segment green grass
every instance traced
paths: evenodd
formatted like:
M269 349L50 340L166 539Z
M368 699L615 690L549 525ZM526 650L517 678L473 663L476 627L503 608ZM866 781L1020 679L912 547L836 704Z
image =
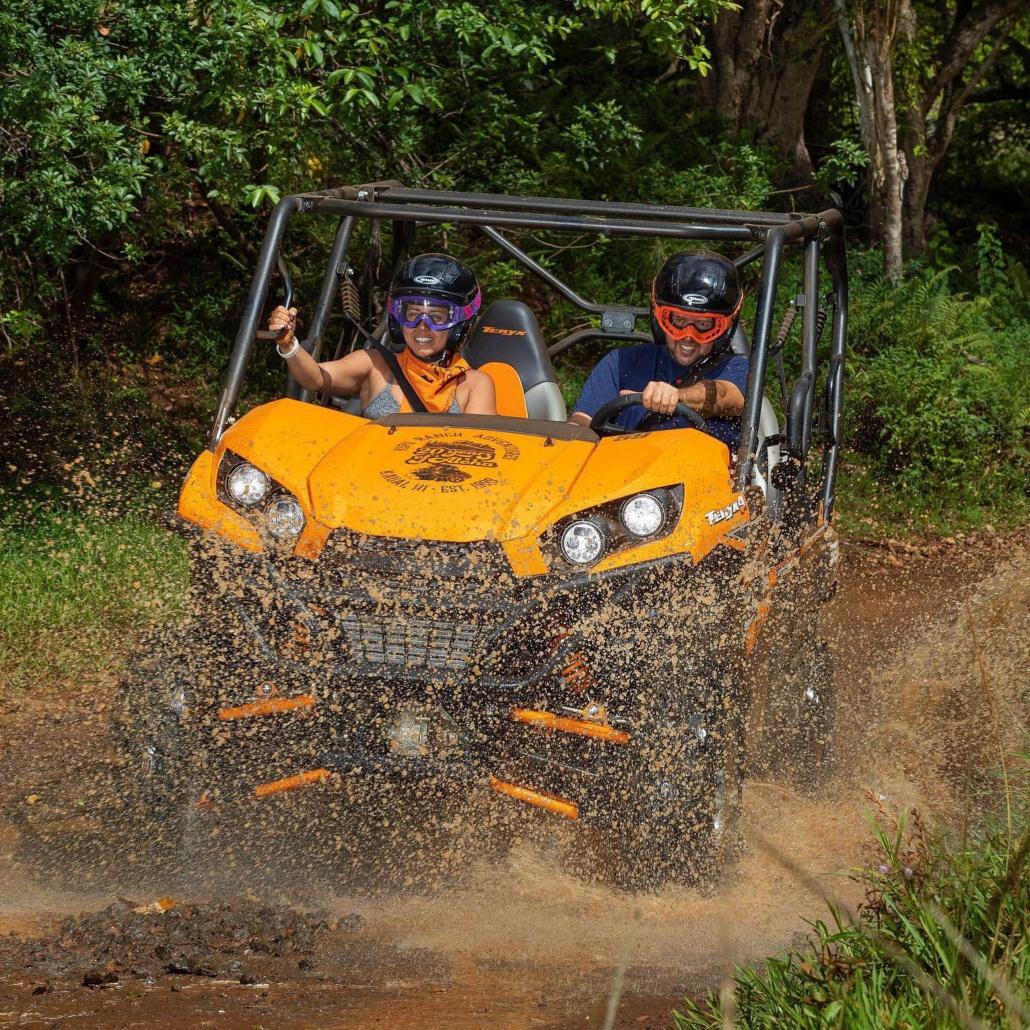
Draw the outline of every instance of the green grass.
M880 856L876 867L860 875L867 898L859 912L850 918L831 906L831 921L815 923L807 947L768 959L762 969L743 968L734 973L732 997L711 994L706 1004L687 1003L674 1016L676 1030L699 1030L726 1026L814 1028L949 1027L1020 1027L1030 1024L1030 868L1030 822L1022 819L987 822L964 842L929 836L918 822L907 832L904 823L876 827Z
M185 544L166 530L138 519L89 520L76 515L45 513L35 525L0 525L0 683L15 689L78 680L110 655L124 650L137 628L175 616L186 596L187 565Z
M914 486L890 481L861 455L845 450L838 471L836 483L837 529L846 536L880 539L897 538L950 537L959 532L981 531L987 527L1000 533L1030 524L1030 498L1020 491L1008 489L1002 484L970 485L961 489L950 488L942 483Z

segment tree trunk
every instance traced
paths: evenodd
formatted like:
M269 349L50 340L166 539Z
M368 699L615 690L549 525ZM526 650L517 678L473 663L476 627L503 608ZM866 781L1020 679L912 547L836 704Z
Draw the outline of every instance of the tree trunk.
M906 109L902 133L903 144L909 155L910 179L904 202L904 243L906 254L920 255L926 247L926 208L933 177L949 149L958 119L966 104L989 72L1016 25L1014 17L1027 9L1027 0L988 0L978 5L965 5L956 15L955 22L927 67L939 69L921 83L915 101ZM976 62L972 62L977 51L991 33L995 33L992 47Z
M796 182L810 181L814 167L805 142L804 127L805 116L826 46L826 28L833 13L827 0L807 4L797 0L750 0L738 11L720 13L713 30L713 74L707 83L710 106L725 120L732 136L748 129L791 162Z
M847 8L847 0L835 0L841 36L855 87L862 140L869 156L870 228L883 247L884 272L894 283L900 278L903 258L902 241L903 197L908 171L905 155L898 145L898 127L895 113L892 54L900 25L911 20L908 0L852 0L851 12Z
M909 161L909 178L904 199L904 225L903 246L906 255L915 256L923 253L927 244L926 221L926 206L933 174L937 163L928 153L920 153Z

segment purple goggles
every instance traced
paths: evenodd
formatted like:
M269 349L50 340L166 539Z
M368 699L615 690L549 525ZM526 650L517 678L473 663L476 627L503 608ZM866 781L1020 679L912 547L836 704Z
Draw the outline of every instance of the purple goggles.
M430 330L443 330L451 328L474 317L481 305L481 294L478 290L470 305L461 306L449 301L439 298L415 295L399 295L388 300L388 311L404 328L413 329L423 320ZM409 305L416 305L419 309L411 321L404 316Z

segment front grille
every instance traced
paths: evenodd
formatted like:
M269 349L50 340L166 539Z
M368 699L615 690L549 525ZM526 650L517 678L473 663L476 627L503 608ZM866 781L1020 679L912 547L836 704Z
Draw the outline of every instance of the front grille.
M344 569L347 575L366 574L413 583L439 584L446 581L473 582L495 582L498 576L511 575L511 569L501 547L497 543L484 541L466 542L440 541L372 536L342 529L333 533L321 559L323 566Z
M422 667L463 670L471 660L483 629L473 625L408 616L404 621L383 623L366 614L347 613L338 620L353 657L358 662L376 664L403 665L416 669Z

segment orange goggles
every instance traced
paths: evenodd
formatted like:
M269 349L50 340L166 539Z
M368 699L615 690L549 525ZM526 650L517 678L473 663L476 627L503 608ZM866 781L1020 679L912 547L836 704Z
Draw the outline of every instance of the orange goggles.
M693 312L671 305L659 305L656 301L652 290L652 311L660 327L671 340L678 341L689 338L701 346L714 341L727 332L739 313L743 297L739 302L731 315L723 315L706 312Z

